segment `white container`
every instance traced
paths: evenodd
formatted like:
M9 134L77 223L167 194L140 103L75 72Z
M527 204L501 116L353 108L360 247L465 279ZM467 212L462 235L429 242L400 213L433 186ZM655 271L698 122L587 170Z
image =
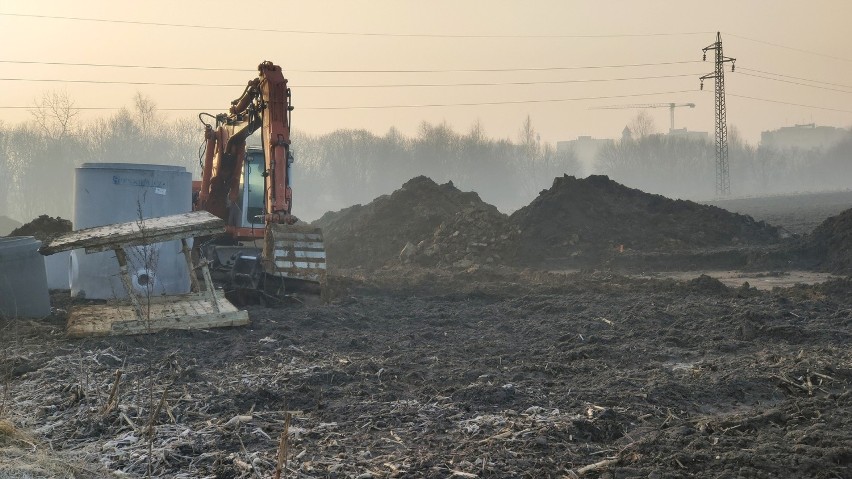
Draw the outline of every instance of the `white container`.
M0 237L0 315L10 318L40 318L50 314L50 301L45 270L44 257L37 251L42 243L29 235L23 237Z
M191 211L191 174L182 167L163 165L108 163L86 163L76 169L73 225L76 230L121 222L140 221L144 225L144 219L182 213ZM143 295L149 292L153 295L188 293L190 286L189 276L179 240L151 245L127 248L128 265L136 292ZM71 255L70 276L71 296L95 299L126 298L126 293L118 275L118 265L113 252L87 254L82 250L74 250Z
M70 261L71 251L63 251L44 257L45 266L47 277L47 283L50 290L70 290Z

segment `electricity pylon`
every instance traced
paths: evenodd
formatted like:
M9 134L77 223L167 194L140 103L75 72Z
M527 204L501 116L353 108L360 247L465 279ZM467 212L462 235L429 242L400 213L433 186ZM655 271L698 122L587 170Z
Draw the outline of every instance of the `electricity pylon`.
M717 31L717 41L703 49L705 62L708 50L715 50L715 72L700 77L702 91L704 79L715 79L715 142L716 164L716 195L721 197L730 196L730 177L728 155L725 97L724 86L724 62L732 62L731 72L734 72L736 59L723 56L721 33Z

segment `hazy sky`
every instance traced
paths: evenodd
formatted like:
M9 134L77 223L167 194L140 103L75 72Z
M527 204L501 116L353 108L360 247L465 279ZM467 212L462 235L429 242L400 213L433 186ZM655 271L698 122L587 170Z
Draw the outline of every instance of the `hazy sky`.
M191 111L167 112L169 116L195 116L197 111L222 112L243 90L238 86L180 86L14 81L10 78L242 85L255 76L257 63L268 59L282 66L294 92L294 127L317 134L340 128L363 128L382 134L392 126L412 135L422 121L446 122L464 132L477 120L490 136L515 139L527 113L544 141L552 142L584 135L615 138L638 110L594 110L595 106L664 102L695 102L697 108L676 110L677 127L713 132L713 83L698 92L698 75L713 71L712 56L704 63L659 63L700 61L702 48L715 41L715 31L722 31L725 55L737 57L737 72L726 72L728 119L750 142L757 142L760 131L800 123L852 127L852 1L679 1L671 0L615 1L317 1L281 2L188 1L0 0L0 29L4 40L0 55L0 107L29 106L46 90L67 91L79 107L117 107L130 105L136 90L150 96L160 108L187 108ZM20 61L243 69L239 71L216 71L70 66L15 63ZM355 109L322 109L334 107L452 104L476 103L468 106ZM27 119L28 110L0 108L0 119L8 124ZM650 110L660 131L669 129L668 108ZM120 23L114 21L144 22L237 28L233 30ZM741 98L735 95L842 110L834 111ZM370 73L363 70L428 70L420 73ZM455 84L447 87L389 87L402 84ZM650 63L653 67L575 68ZM111 114L109 110L86 110L85 117ZM565 101L541 101L620 96L624 98ZM351 73L321 73L308 70L359 70ZM34 16L112 20L100 22ZM475 69L516 71L460 72Z

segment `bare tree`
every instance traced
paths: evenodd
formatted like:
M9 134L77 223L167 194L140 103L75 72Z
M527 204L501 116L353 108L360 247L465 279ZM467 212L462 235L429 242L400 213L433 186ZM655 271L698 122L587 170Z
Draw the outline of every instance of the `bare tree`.
M80 115L80 110L74 107L74 103L66 92L49 91L44 93L41 99L34 102L34 108L29 111L34 119L38 128L46 137L55 141L59 141L63 140L72 133L76 125L74 119Z
M518 162L519 172L519 178L521 179L525 196L530 197L534 196L538 190L539 158L539 136L532 125L531 116L527 115L519 132L519 139L520 158Z
M653 118L646 110L641 110L632 121L629 127L636 139L644 138L656 132L656 129Z
M148 96L138 91L134 96L135 118L140 130L144 136L148 137L155 133L157 128L161 125L162 121L158 114L156 103Z

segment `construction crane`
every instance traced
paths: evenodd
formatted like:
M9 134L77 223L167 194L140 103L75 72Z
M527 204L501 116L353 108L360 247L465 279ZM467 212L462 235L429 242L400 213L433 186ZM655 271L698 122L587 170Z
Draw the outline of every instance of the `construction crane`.
M670 132L675 130L675 121L674 110L678 107L684 107L695 108L695 103L652 103L650 104L638 104L616 105L597 107L592 109L636 109L657 108L666 107L670 109Z

